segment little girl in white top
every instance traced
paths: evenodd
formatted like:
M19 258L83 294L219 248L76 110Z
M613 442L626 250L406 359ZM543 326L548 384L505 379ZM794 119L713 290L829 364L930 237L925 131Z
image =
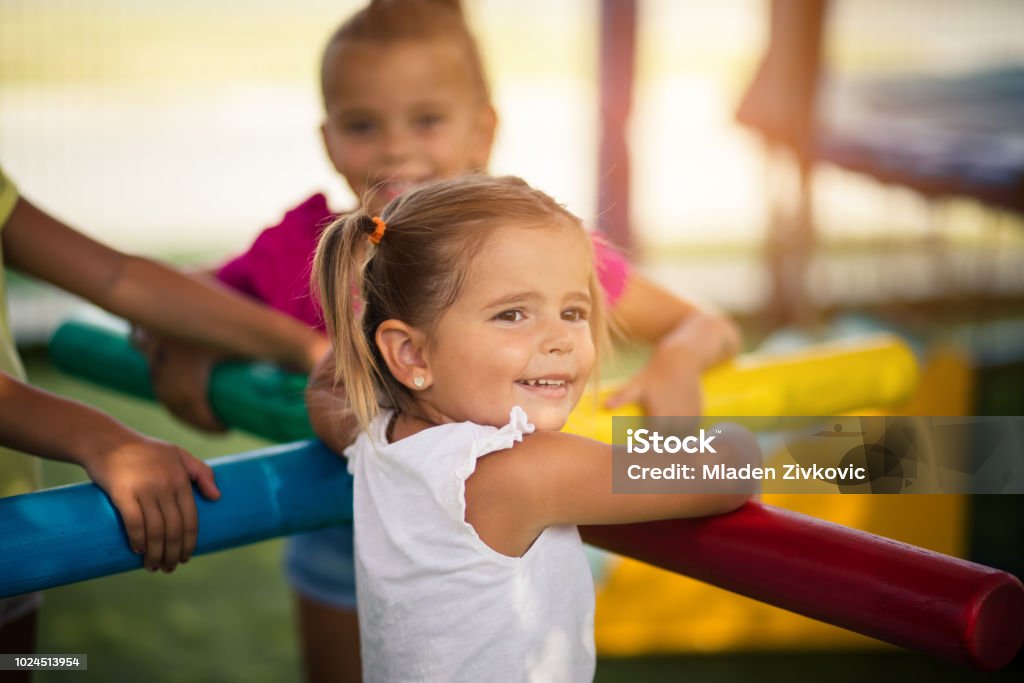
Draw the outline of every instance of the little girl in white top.
M741 505L746 494L613 494L611 446L559 432L584 389L606 333L601 291L594 273L591 242L579 219L520 179L473 176L423 186L392 201L377 218L357 211L324 230L313 269L339 372L362 433L346 453L354 480L354 516L358 605L365 681L591 681L594 674L594 589L575 524L619 523L722 513Z

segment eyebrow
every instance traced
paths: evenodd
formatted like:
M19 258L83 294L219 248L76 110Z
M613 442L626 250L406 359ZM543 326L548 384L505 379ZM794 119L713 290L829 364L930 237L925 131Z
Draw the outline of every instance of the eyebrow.
M339 118L358 117L370 117L375 115L374 109L361 106L356 106L354 107L345 107L335 110L334 115Z
M484 306L483 309L487 310L538 299L542 298L540 293L535 291L523 291L509 294L493 300ZM590 293L586 291L577 291L570 294L567 298L568 301L582 301L589 304L591 301Z
M423 100L415 102L409 105L409 108L413 110L426 109L435 109L450 108L450 102L442 99L431 99L429 100Z
M578 291L570 294L565 301L570 302L581 302L590 305L592 302L592 298L589 291Z
M535 291L526 291L522 292L517 292L502 296L485 304L484 309L498 308L512 304L540 298L540 294Z
M335 109L335 116L373 116L377 115L377 108L361 104L354 105L343 105ZM412 111L433 110L448 109L450 103L441 99L432 99L414 102L408 105L408 109Z

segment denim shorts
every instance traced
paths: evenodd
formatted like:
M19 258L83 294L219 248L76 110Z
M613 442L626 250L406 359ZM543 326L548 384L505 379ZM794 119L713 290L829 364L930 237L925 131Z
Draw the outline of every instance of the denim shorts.
M356 610L356 598L353 537L353 526L343 525L291 536L287 541L284 560L286 577L292 589L304 597L329 607L350 611Z

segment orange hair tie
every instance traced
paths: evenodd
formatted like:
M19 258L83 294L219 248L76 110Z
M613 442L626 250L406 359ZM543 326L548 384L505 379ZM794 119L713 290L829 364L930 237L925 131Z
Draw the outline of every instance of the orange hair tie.
M375 245L379 244L387 227L386 223L378 216L374 216L372 220L376 226L374 232L368 236L370 242Z

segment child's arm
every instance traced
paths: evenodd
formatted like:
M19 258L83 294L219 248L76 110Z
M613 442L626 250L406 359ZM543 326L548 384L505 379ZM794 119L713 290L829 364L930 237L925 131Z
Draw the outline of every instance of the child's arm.
M229 354L201 345L170 338L134 324L132 331L132 342L147 359L151 383L155 397L171 414L196 428L210 432L223 432L227 430L213 411L208 399L210 374L217 363L230 358ZM189 276L204 282L217 283L215 268L185 271Z
M612 446L586 438L558 432L541 432L526 436L512 448L479 458L475 472L466 482L466 521L471 524L485 543L498 552L520 557L547 526L571 524L582 525L629 523L681 517L695 517L725 513L742 505L758 489L757 482L730 482L732 493L696 493L614 494ZM753 435L738 426L732 426L716 437L717 455L701 454L694 456L694 463L723 464L737 468L746 463L760 465L761 455ZM701 487L698 481L690 486L695 492Z
M343 384L336 384L334 376L335 372L334 353L330 352L324 356L311 373L305 394L305 398L308 415L315 434L326 446L339 455L354 441L357 430L357 423L354 417L347 409L347 396Z
M198 521L190 482L195 481L201 493L211 500L220 496L210 467L176 446L145 437L99 411L84 405L29 386L0 371L0 435L3 445L42 457L79 464L108 495L122 516L132 550L145 554L146 569L171 571L177 563L188 561L195 547Z
M107 247L66 226L23 199L19 200L2 233L4 254L10 265L81 296L116 314L152 328L161 333L205 343L225 350L252 356L268 357L308 371L330 345L323 336L286 316L266 309L222 288L194 280L169 267L147 259L129 256Z
M608 403L609 409L631 402L640 402L651 415L701 415L699 378L706 370L736 355L740 351L741 339L738 328L726 316L686 301L641 276L634 274L628 278L624 292L613 309L614 320L630 340L651 343L654 347L647 365L628 382Z

